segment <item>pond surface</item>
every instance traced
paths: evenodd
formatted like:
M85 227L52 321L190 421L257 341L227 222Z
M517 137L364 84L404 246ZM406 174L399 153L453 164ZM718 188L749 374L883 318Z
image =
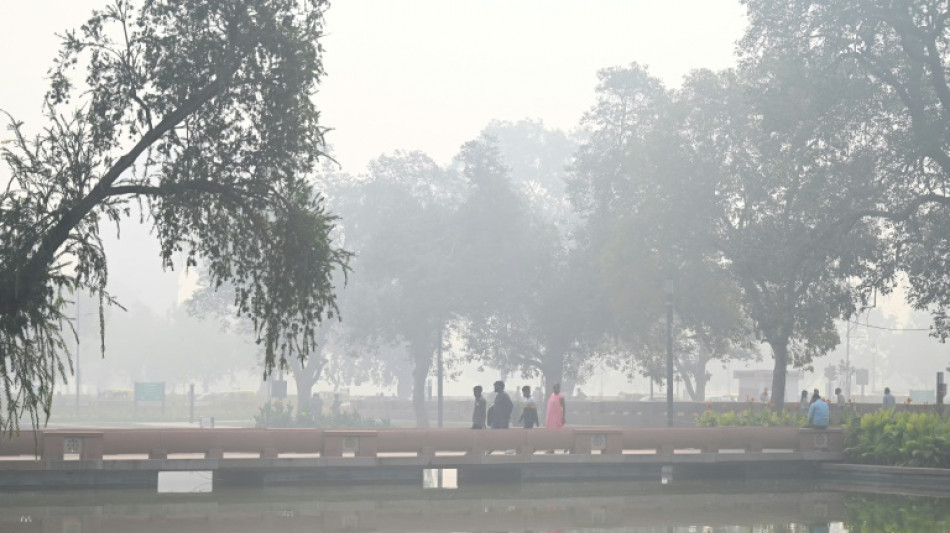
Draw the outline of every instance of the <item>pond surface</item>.
M449 489L396 486L242 488L190 493L139 490L93 491L0 492L0 531L7 533L165 533L428 532L644 532L732 533L747 532L837 532L860 533L895 532L950 532L950 494L919 496L859 493L806 483L741 482L656 484L611 482L490 486L482 485Z

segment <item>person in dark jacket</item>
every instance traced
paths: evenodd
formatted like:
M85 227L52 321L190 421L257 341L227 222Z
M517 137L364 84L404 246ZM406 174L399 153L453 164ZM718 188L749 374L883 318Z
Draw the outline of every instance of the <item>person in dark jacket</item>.
M479 385L474 387L473 392L474 392L475 402L473 412L473 418L472 429L485 429L486 425L486 416L487 402L482 395L483 388Z
M505 385L503 381L496 381L494 384L495 397L490 411L491 415L488 422L492 429L505 429L509 428L511 416L513 409L513 402L504 390Z

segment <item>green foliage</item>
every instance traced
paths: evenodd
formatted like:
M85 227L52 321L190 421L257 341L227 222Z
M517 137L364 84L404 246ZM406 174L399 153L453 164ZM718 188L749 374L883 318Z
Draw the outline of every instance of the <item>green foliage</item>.
M863 238L829 236L826 228L836 222L836 214L855 203L856 173L829 173L824 160L840 146L846 150L848 139L825 138L815 110L769 105L772 86L759 86L759 80L769 79L768 66L749 61L741 71L691 73L679 91L671 91L639 65L602 71L597 104L584 119L593 131L577 155L571 184L575 202L585 213L595 249L605 266L603 275L623 317L620 333L643 337L664 313L663 285L668 276L674 277L677 321L697 347L723 359L753 337L772 346L774 359L773 389L778 407L782 407L787 366L806 366L838 344L835 320L853 310L853 293L847 276L861 274L868 255ZM699 380L705 379L702 369L690 372Z
M856 463L900 466L950 468L950 418L935 412L899 412L888 409L853 418L847 422L848 433L846 444L846 451L850 459Z
M259 407L258 413L254 415L255 427L260 428L274 427L276 428L297 427L296 420L293 415L293 405L287 402L280 400L274 400L265 403Z
M260 428L286 428L290 427L309 428L382 428L392 426L388 420L362 417L356 410L334 414L313 414L303 409L295 418L293 405L280 400L273 400L259 407L258 413L254 415L255 427Z
M807 416L801 415L793 410L786 410L778 411L766 406L757 408L751 407L739 413L731 411L721 413L708 409L697 418L697 426L702 427L723 427L742 426L769 427L784 426L801 427L807 423Z
M950 5L926 0L855 0L832 2L809 0L743 0L748 8L748 30L740 46L746 58L759 65L768 107L792 110L772 125L784 129L788 120L796 115L817 117L815 133L823 145L812 166L825 168L835 180L851 175L855 185L850 203L835 216L839 222L837 229L847 233L871 217L882 221L876 228L883 246L874 273L865 279L865 288L889 290L897 283L897 273L903 271L908 278L905 288L909 302L917 308L930 310L934 319L934 335L946 339L950 333L950 323L946 310L950 305L950 286L946 282L946 267L950 254L944 234L950 218L950 129L946 128L950 107L946 74L950 61Z
M10 117L11 138L0 150L11 179L0 195L0 378L4 395L0 405L0 431L13 431L24 412L38 426L41 411L48 417L54 384L73 370L62 335L72 327L63 309L76 292L89 292L99 299L100 309L112 299L107 293L107 264L100 237L100 225L137 217L150 221L161 246L161 264L171 269L176 258L184 257L184 267L205 263L214 287L229 281L235 288L235 312L251 320L256 341L264 347L266 372L294 357L305 357L315 346L319 322L337 313L333 272L346 271L349 254L332 245L330 234L336 222L308 177L323 154L323 129L311 97L323 73L320 42L325 0L150 0L146 2L115 0L77 30L64 33L62 48L50 73L51 84L44 105L47 123L36 136L27 135L22 124Z

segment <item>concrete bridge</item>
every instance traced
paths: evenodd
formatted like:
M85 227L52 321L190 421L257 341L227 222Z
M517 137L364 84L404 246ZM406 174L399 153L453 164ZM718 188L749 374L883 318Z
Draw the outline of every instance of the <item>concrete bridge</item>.
M591 479L634 479L659 481L662 476L695 476L730 473L743 477L762 475L806 475L817 470L819 463L843 459L844 431L838 428L824 430L744 427L700 428L569 427L558 430L381 429L375 430L302 429L122 429L53 430L23 432L14 439L0 442L0 488L156 486L159 472L180 471L213 471L215 486L344 483L396 483L421 484L426 469L455 469L460 483L479 481L545 481Z

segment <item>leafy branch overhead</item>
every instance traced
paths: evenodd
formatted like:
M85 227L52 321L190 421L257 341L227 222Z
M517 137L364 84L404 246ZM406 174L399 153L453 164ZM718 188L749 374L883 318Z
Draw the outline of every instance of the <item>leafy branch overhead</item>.
M1 149L11 177L0 197L0 377L4 382L0 429L13 430L21 414L29 412L35 425L41 410L48 414L53 385L70 368L63 338L69 297L77 290L106 295L107 269L100 234L102 223L119 224L136 214L150 223L161 245L162 266L205 264L215 286L227 281L235 285L237 311L252 320L256 337L265 346L267 371L293 357L304 357L314 346L320 321L337 314L333 271L346 271L349 253L332 245L330 235L336 221L308 177L323 154L323 129L311 98L323 74L321 41L326 4L321 0L247 0L228 2L205 0L131 2L118 0L92 16L79 30L67 32L53 67L45 103L46 128L31 137L22 123L10 118L11 140Z

